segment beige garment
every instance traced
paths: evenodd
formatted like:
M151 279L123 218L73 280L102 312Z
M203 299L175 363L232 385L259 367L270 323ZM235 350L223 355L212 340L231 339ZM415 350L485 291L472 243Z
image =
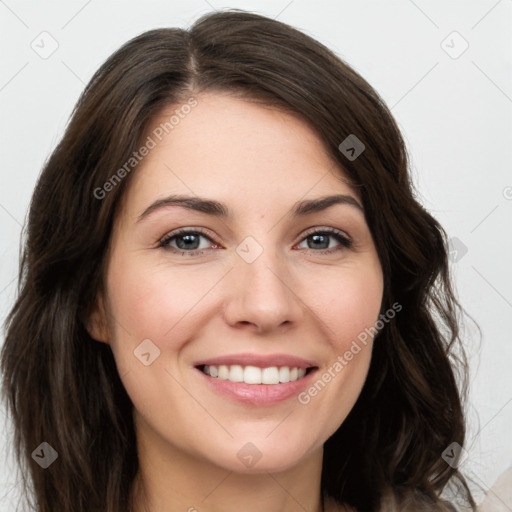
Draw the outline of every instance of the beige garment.
M479 505L478 510L480 512L512 512L512 466L502 474L500 476L491 488L486 494L484 501Z

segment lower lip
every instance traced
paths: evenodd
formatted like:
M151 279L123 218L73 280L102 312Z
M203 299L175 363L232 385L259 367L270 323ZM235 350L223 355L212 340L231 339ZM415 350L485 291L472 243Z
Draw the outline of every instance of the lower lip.
M279 403L296 396L306 389L317 371L316 367L302 378L292 382L276 384L253 384L239 383L208 376L201 370L196 368L213 391L222 394L240 402L251 405L267 406Z

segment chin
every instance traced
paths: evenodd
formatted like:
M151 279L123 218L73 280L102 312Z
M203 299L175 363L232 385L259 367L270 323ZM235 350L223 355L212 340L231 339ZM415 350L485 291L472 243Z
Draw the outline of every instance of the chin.
M285 471L302 463L317 449L322 449L322 444L318 446L311 446L308 450L305 445L304 437L299 436L291 442L291 438L275 433L270 436L276 435L274 439L267 439L263 436L257 438L253 436L253 441L236 439L224 444L223 450L219 448L213 461L212 452L207 454L212 463L221 466L230 471L247 474L270 473Z

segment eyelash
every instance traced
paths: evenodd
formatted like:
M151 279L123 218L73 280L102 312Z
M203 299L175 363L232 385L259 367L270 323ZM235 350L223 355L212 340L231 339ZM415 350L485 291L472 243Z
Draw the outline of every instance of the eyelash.
M187 254L191 256L197 256L202 255L205 250L201 249L185 250L172 247L168 244L174 239L186 235L200 235L206 238L215 244L217 243L208 235L200 229L181 229L167 235L158 242L158 247L163 248L172 252L175 253ZM323 228L315 231L307 232L300 241L299 244L311 236L319 234L332 236L334 238L340 243L340 246L332 248L319 250L309 249L304 249L310 253L330 254L345 249L350 249L354 243L350 239L341 232L333 228Z

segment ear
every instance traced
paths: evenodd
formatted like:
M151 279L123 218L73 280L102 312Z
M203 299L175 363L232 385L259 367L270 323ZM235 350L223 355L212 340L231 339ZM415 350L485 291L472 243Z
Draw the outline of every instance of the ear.
M104 304L103 298L100 294L91 310L84 322L86 329L91 337L97 341L108 343L110 340L110 336L108 328L106 310Z

